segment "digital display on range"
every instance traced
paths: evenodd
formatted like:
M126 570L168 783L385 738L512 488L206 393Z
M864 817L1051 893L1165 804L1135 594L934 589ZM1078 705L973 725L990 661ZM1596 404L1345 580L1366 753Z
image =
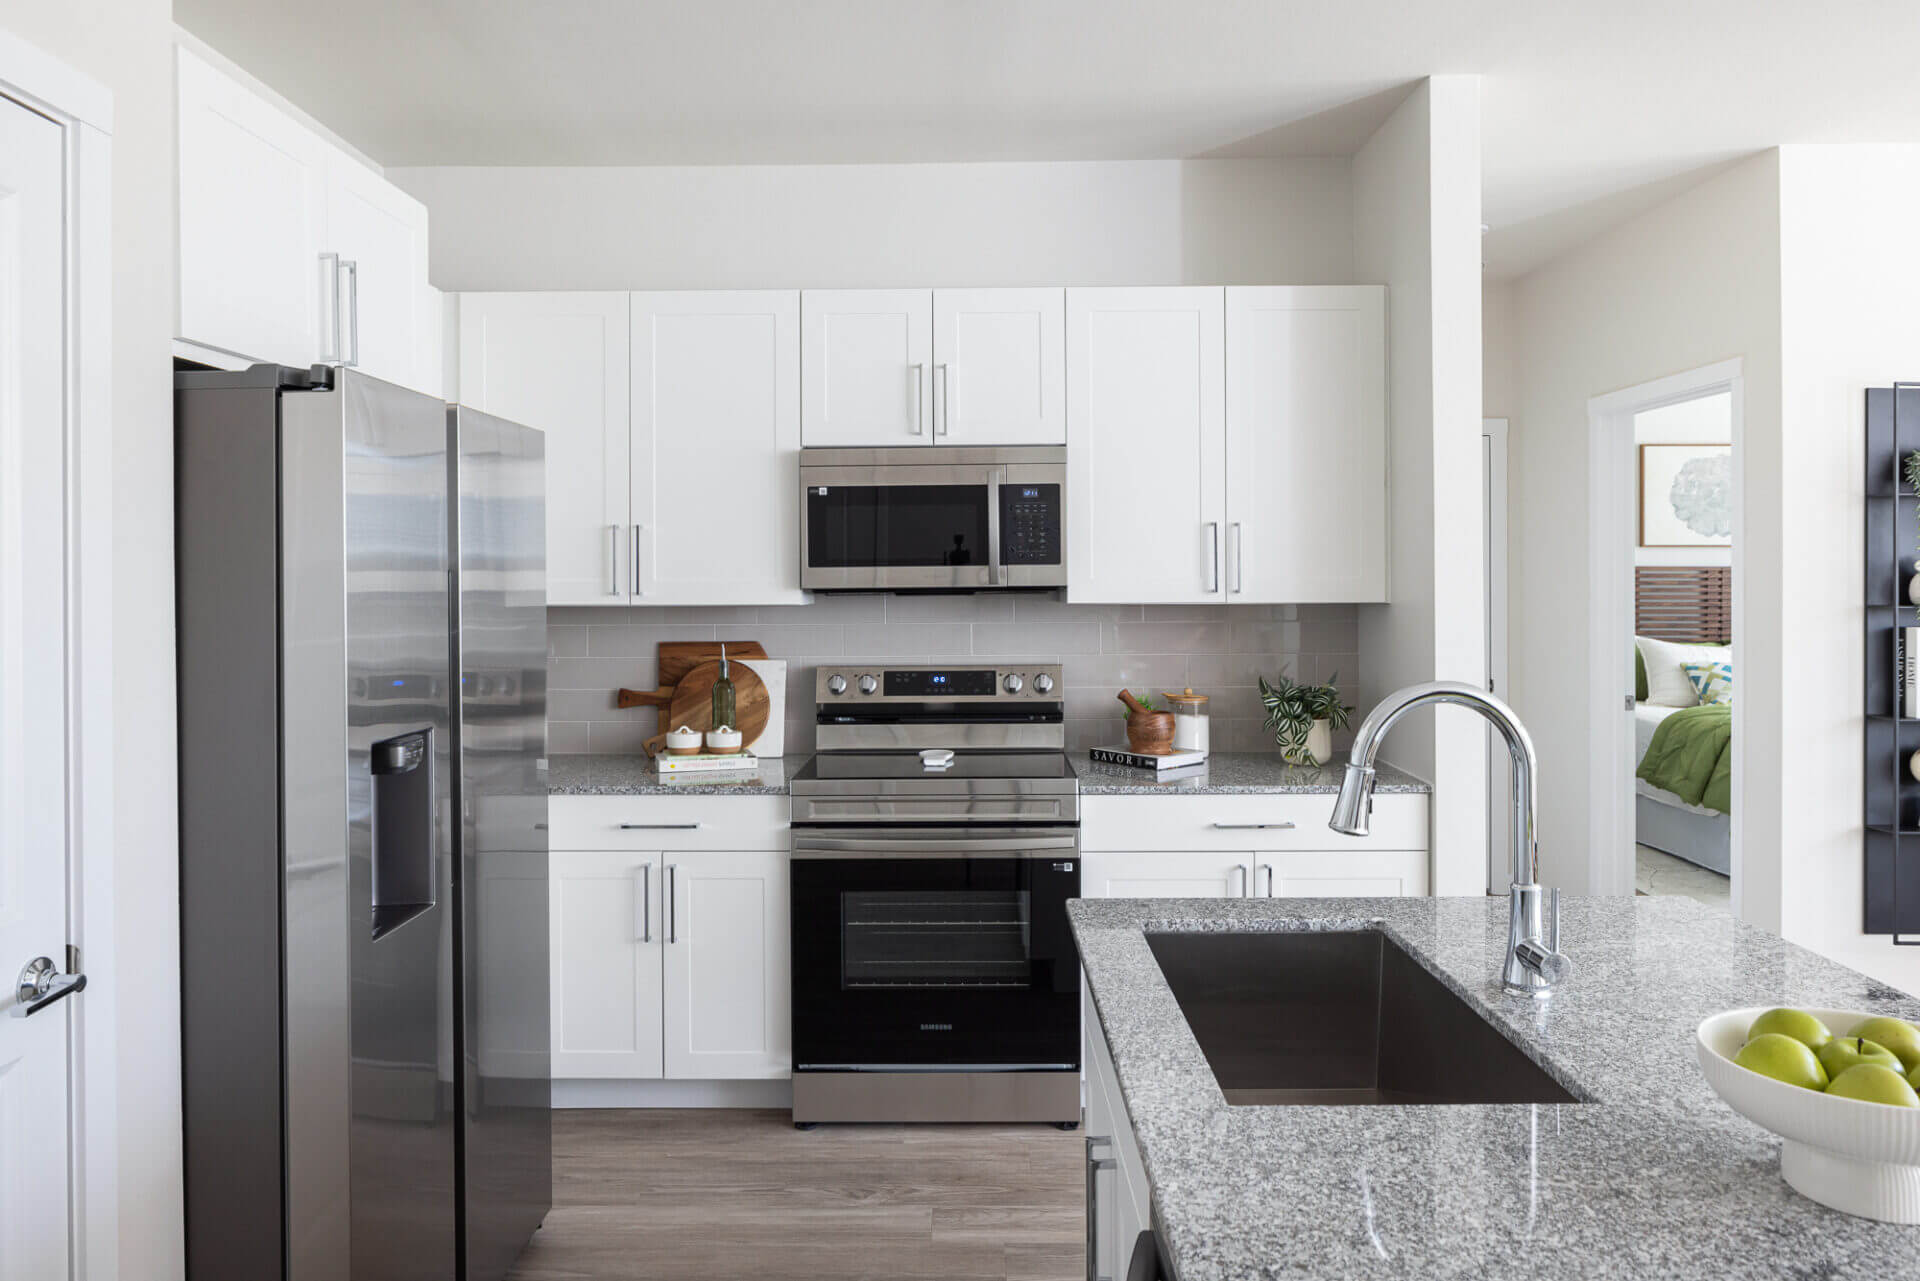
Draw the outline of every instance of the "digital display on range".
M996 690L996 671L975 669L942 671L889 671L885 672L883 692L889 696L920 697L943 697L993 695Z

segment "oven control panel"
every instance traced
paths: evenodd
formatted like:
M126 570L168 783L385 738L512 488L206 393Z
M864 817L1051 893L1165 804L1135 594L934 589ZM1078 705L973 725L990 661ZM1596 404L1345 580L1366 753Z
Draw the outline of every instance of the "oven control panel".
M823 704L881 701L912 702L979 701L1058 702L1063 700L1062 668L1057 664L982 667L963 665L880 665L822 666L816 669L816 702Z

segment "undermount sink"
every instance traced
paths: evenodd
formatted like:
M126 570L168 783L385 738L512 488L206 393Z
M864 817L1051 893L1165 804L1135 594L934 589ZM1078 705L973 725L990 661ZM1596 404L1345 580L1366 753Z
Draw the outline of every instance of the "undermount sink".
M1147 941L1229 1105L1387 1105L1581 1102L1380 930L1345 931L1150 933Z

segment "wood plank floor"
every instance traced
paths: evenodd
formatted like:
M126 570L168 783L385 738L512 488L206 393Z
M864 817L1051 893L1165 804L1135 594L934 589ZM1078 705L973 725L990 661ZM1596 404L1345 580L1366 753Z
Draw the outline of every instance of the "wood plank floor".
M1075 1281L1083 1276L1083 1138L1045 1126L823 1126L807 1133L794 1130L788 1112L765 1110L563 1110L554 1113L554 1207L521 1260L511 1281L625 1281L631 1279L805 1278L1000 1281Z

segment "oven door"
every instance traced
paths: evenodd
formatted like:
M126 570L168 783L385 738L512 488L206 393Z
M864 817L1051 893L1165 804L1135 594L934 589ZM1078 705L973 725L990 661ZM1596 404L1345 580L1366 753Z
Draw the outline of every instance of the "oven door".
M1078 964L1064 907L1080 886L1077 833L1072 829L795 828L791 867L793 1043L795 1069L848 1071L1079 1069Z

